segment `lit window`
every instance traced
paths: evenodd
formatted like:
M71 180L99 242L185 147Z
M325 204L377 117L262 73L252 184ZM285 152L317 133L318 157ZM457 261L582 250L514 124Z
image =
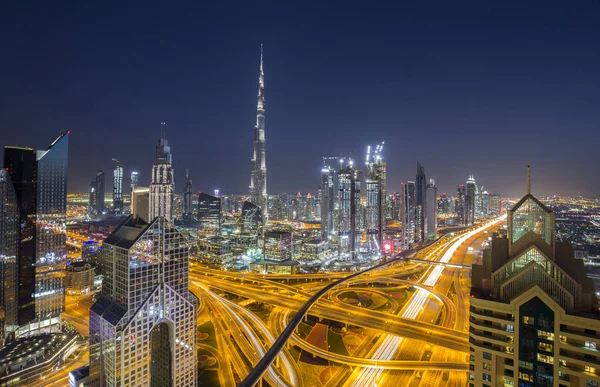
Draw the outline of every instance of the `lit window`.
M486 370L491 370L492 368L492 367L491 363L485 362L483 364L483 369Z
M585 341L585 345L584 343L585 348L592 349L596 350L596 343L594 342Z
M551 344L540 342L539 343L539 350L541 350L547 352L552 352L553 350L553 345Z
M486 373L483 373L483 380L486 381L491 382L491 375Z
M522 319L523 323L527 325L533 325L535 323L535 319L533 317L527 316L523 316Z
M513 325L507 324L506 327L506 331L509 332L514 332L514 327Z
M554 339L554 333L540 330L538 330L538 338L544 339L546 340L553 341Z
M585 372L594 373L596 373L596 368L588 366L585 366Z
M553 364L554 361L552 356L549 356L538 353L537 356L537 360L541 362L552 364Z

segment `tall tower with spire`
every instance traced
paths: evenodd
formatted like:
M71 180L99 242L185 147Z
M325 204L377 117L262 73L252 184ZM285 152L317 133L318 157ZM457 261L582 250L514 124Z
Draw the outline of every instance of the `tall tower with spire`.
M263 57L262 44L261 46L261 56L260 65L259 86L257 100L257 112L256 125L254 129L254 150L253 157L251 161L251 166L250 201L261 208L263 215L263 221L267 220L267 205L268 203L266 179L266 160L265 155L266 151L265 144L265 109L264 86Z
M172 156L165 135L166 127L166 123L161 122L161 134L156 147L153 163L150 187L150 192L149 209L150 221L157 217L161 216L171 222L174 220L174 172L172 166Z

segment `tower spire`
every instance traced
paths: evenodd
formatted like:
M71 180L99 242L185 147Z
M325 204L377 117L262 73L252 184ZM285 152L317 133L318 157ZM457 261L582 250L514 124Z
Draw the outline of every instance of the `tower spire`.
M261 52L260 67L260 71L262 74L263 70L263 45L261 42Z
M527 169L527 194L531 194L531 188L530 171L530 167L528 164Z

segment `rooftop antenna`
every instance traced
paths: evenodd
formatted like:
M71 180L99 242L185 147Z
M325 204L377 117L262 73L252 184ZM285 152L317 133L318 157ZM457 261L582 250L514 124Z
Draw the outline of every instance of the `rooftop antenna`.
M261 53L260 68L261 73L263 70L263 45L261 42Z
M530 167L528 164L527 169L527 194L531 194L531 188L530 171Z

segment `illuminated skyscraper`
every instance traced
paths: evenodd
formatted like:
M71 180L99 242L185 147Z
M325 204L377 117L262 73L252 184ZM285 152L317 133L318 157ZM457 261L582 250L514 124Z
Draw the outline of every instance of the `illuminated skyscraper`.
M497 194L489 194L488 197L488 215L492 216L496 216L501 214L502 212L502 198Z
M262 212L262 218L265 222L268 217L268 209L267 205L268 199L267 192L266 165L265 126L265 117L264 78L262 48L261 44L260 76L259 74L259 87L257 99L257 112L256 125L254 131L254 151L251 163L250 201L261 208Z
M60 315L63 311L65 291L63 274L65 269L66 255L66 212L68 145L68 131L58 137L46 150L36 151L30 148L12 147L5 147L4 157L4 166L10 176L16 195L18 206L20 230L17 261L18 269L18 336L27 336L59 329L61 324Z
M186 169L186 175L184 188L183 199L183 216L185 219L189 219L193 218L193 188L192 181L189 176L189 171L190 170Z
M466 225L466 221L465 188L465 184L459 184L457 190L457 195L455 203L455 210L457 217L457 223L462 226Z
M465 225L470 226L474 224L476 195L477 189L476 183L472 174L467 181L466 185L465 204Z
M132 171L130 175L130 186L132 192L139 184L139 172L135 171Z
M435 240L437 237L437 188L434 179L430 179L427 185L426 196L426 236L427 240Z
M92 213L96 211L97 203L96 180L95 182L95 180L90 183L89 194L89 198L88 213Z
M593 282L587 277L582 260L576 259L571 244L555 241L555 214L531 194L528 183L527 194L507 212L508 236L492 238L490 248L484 251L481 264L473 264L472 269L469 340L470 346L470 386L477 386L596 386L600 377L597 358L597 344L600 340L600 320L598 316L598 302Z
M338 173L339 200L338 223L338 251L339 255L346 254L352 259L357 259L358 249L360 242L359 217L360 203L360 178L359 180L360 171L355 170L352 159L344 164L344 160L340 158L340 169Z
M488 216L488 211L489 195L487 191L483 191L481 194L481 216L486 217Z
M150 206L149 211L151 220L157 217L163 217L172 222L174 219L174 172L172 166L172 156L165 135L166 125L163 121L161 124L161 135L155 150L150 187Z
M8 172L0 168L0 348L4 345L5 339L12 336L18 327L18 306L17 291L18 287L17 264L19 233L18 223L19 215L17 200L14 188Z
M366 187L366 203L365 214L366 222L365 226L367 237L367 249L370 254L379 251L382 246L385 222L385 200L387 195L385 192L386 176L386 164L383 158L383 148L384 142L378 145L371 154L371 147L367 147L365 189Z
M113 209L116 214L122 213L123 207L123 169L118 159L113 158L114 165L113 174Z
M335 233L335 206L337 190L337 171L332 167L325 164L326 160L324 157L324 164L321 171L320 203L321 219L321 238L326 239L331 238Z
M402 242L404 249L408 249L415 241L415 183L411 181L407 182L401 182L401 194L402 200L401 211L402 233Z
M96 174L95 186L96 196L96 212L100 214L105 210L105 176L103 170L98 170Z
M240 220L241 224L241 228L242 232L247 233L258 234L262 234L263 226L262 212L260 207L246 200L243 204L241 216Z
M141 217L145 222L150 218L149 209L150 195L150 191L149 187L136 186L132 191L131 202L131 214L135 217Z
M90 386L181 386L192 387L197 385L196 340L196 314L199 300L188 290L188 245L184 236L166 219L159 217L148 223L131 216L103 242L100 260L104 277L101 294L90 310Z
M426 198L426 189L427 183L424 168L418 161L417 164L417 171L415 185L415 233L414 238L416 243L425 240L425 230Z
M221 198L200 192L198 196L198 232L205 235L221 235L222 210L222 202Z

